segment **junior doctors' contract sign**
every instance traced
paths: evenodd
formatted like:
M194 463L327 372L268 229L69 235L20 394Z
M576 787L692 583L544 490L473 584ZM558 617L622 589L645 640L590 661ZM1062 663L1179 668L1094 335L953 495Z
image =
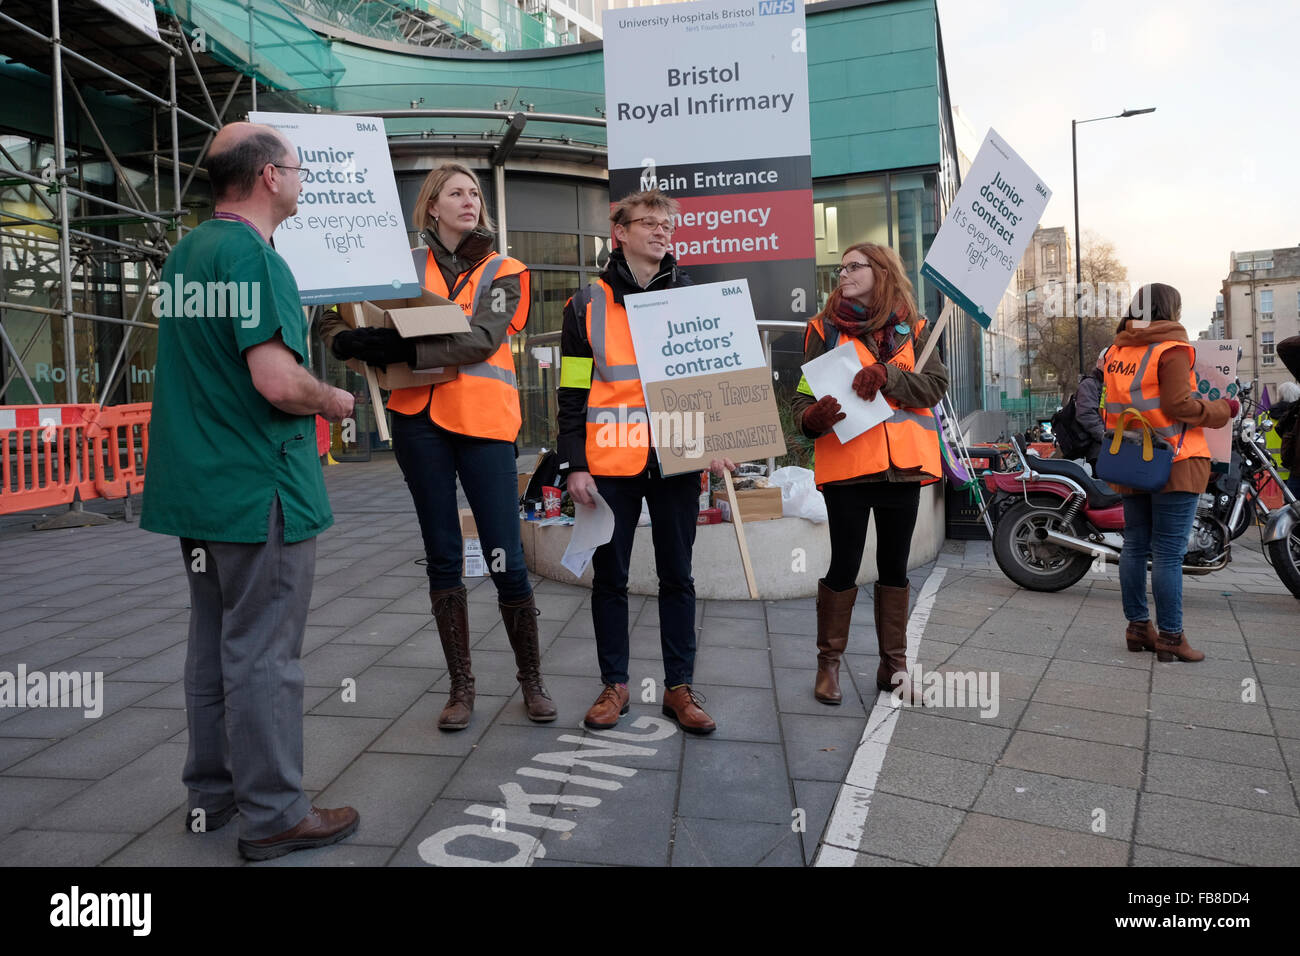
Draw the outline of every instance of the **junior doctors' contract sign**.
M1043 182L994 130L990 129L927 255L921 272L984 328L988 328L1052 193Z
M1237 369L1238 342L1234 340L1202 340L1194 343L1196 358L1194 371L1200 398L1212 401L1221 398L1236 398L1238 389L1236 381ZM1230 462L1232 427L1234 422L1230 421L1217 429L1204 429L1212 461Z
M251 112L249 121L269 125L283 132L295 146L298 165L304 168L298 211L275 231L276 248L289 264L298 284L303 304L348 302L419 297L420 291L392 168L383 121L372 117Z

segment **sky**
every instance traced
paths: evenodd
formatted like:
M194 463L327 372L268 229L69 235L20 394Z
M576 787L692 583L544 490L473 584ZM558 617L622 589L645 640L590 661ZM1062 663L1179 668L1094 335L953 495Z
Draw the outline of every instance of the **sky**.
M950 94L981 141L992 126L1054 192L1039 225L1064 227L1074 237L1070 120L1116 115L1126 109L1156 107L1156 113L1083 125L1078 128L1080 226L1112 241L1134 284L1160 281L1178 287L1183 299L1183 322L1193 337L1208 324L1233 252L1299 245L1300 233L1300 4L1294 0L1124 0L1088 0L1068 5L1055 0L937 0Z

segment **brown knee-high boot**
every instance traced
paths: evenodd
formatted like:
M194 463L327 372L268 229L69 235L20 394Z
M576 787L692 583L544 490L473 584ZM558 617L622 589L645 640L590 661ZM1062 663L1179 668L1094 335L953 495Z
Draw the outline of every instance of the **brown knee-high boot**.
M431 609L436 621L451 680L451 688L448 702L438 718L438 729L443 730L460 730L468 726L475 701L474 680L471 672L468 627L467 589L462 585L448 590L430 590Z
M877 685L880 690L892 693L896 686L892 679L895 674L902 672L905 676L903 683L903 699L911 704L910 678L907 674L906 649L910 585L902 587L883 585L877 581L874 592L874 610L880 658L877 674Z
M844 591L834 591L827 586L824 580L818 580L817 629L818 665L814 693L816 699L822 703L838 705L842 700L838 677L840 658L846 649L853 608L859 593L856 586Z

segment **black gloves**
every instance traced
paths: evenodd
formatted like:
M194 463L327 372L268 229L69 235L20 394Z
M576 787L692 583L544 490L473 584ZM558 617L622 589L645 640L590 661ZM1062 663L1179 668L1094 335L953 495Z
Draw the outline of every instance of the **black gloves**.
M395 329L368 327L341 331L333 338L332 347L333 355L342 360L356 358L370 365L385 369L389 364L404 363L414 367L416 360L416 353L414 341L403 339Z

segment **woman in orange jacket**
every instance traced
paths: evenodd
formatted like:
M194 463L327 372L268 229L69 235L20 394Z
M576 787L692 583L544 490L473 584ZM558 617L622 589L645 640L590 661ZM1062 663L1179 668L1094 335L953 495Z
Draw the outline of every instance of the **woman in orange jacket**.
M1143 493L1120 485L1113 486L1124 496L1124 541L1119 564L1123 608L1127 620L1126 643L1129 651L1155 651L1160 661L1201 661L1205 654L1190 647L1182 630L1182 565L1200 494L1206 490L1212 462L1203 429L1223 426L1240 411L1236 399L1201 400L1193 370L1195 352L1180 321L1181 296L1169 285L1153 284L1139 288L1105 355L1105 381L1102 399L1107 429L1117 429L1126 408L1136 408L1176 452L1167 484L1156 493ZM1158 630L1151 622L1147 602L1147 562L1151 561L1151 585L1155 600Z
M869 402L880 392L894 411L890 418L843 444L831 429L845 415L831 394L816 400L803 380L792 402L795 418L806 436L815 439L815 479L826 501L831 548L830 568L818 584L817 617L818 668L813 695L824 704L841 703L837 669L847 642L870 516L875 512L877 572L873 601L880 659L877 688L889 692L906 679L906 629L910 592L907 574L911 539L918 512L921 486L939 480L941 470L937 419L931 410L947 391L948 374L935 349L921 370L914 369L931 329L916 307L911 283L896 252L886 246L861 242L846 249L838 272L839 282L822 312L810 321L805 336L805 363L846 342L852 343L863 366L853 382L854 392Z

